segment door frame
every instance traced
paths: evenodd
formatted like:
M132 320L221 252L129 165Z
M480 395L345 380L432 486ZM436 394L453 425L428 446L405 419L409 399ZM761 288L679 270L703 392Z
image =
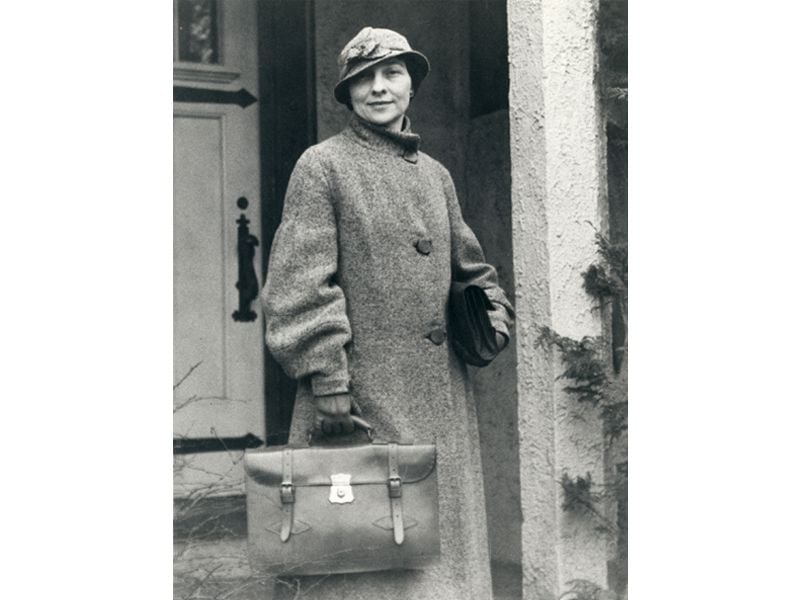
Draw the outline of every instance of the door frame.
M271 245L280 222L284 197L291 172L297 160L305 149L317 142L314 5L312 0L258 0L259 113L261 174L262 256L261 281L265 282ZM270 445L287 444L296 388L296 384L283 371L267 350L264 354L266 444Z

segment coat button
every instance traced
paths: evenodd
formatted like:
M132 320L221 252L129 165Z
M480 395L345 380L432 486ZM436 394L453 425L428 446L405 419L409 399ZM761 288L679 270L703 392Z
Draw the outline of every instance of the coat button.
M432 244L431 240L424 239L420 239L415 242L415 246L418 252L424 255L428 255L432 250Z
M446 338L446 334L444 330L440 328L436 328L429 333L427 337L432 343L436 345L440 345L444 342Z

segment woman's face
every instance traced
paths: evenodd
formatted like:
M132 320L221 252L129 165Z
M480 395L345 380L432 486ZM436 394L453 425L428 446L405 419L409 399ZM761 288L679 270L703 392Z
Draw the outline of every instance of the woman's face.
M397 131L401 129L403 117L409 105L412 91L412 81L404 62L399 59L391 59L377 64L367 69L351 80L349 85L350 99L354 112L362 118L371 123Z

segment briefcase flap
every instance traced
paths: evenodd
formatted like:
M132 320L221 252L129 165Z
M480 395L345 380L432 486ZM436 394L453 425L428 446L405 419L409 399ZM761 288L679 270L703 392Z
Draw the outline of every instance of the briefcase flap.
M386 484L388 477L389 445L381 443L360 446L322 447L304 447L292 448L292 484L299 487L308 486L331 486L331 474L345 473L350 475L350 485ZM436 445L411 445L397 444L398 470L402 483L408 484L424 480L434 471L436 460ZM255 483L271 486L280 485L283 479L283 447L272 450L247 451L245 455L245 472Z

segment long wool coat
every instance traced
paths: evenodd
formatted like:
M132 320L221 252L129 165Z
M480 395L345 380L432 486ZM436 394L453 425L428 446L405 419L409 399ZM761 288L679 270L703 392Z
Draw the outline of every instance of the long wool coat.
M350 392L380 439L437 444L442 558L440 565L424 570L341 575L300 579L302 598L453 600L492 598L476 408L467 381L467 370L447 341L446 306L452 277L482 286L497 309L490 312L495 329L507 335L514 311L497 282L496 271L486 263L478 241L463 220L453 184L446 167L419 150L419 139L405 120L403 132L395 133L371 125L354 116L347 130L307 150L298 161L288 186L282 222L274 240L263 297L268 347L289 375L299 381L290 442L302 442L314 418L312 396ZM296 588L278 584L278 596L294 597Z

